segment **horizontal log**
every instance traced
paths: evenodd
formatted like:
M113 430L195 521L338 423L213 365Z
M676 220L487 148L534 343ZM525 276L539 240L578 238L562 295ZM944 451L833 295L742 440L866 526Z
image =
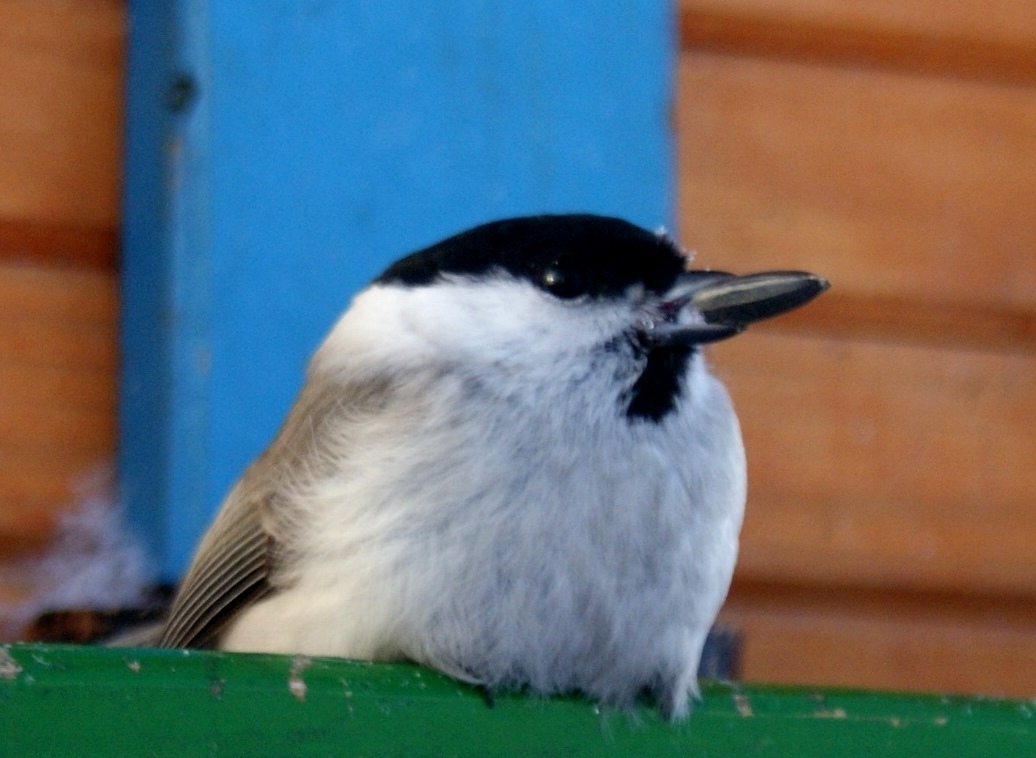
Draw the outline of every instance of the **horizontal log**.
M0 319L19 319L54 320L109 325L113 324L119 317L118 279L115 273L67 266L53 266L34 264L0 263Z
M32 221L0 218L0 261L48 263L58 266L73 264L109 270L116 269L118 254L118 229L113 226L89 226L66 224L55 224L37 220Z
M114 413L117 397L117 378L112 364L107 364L91 370L76 366L58 365L36 365L0 361L0 387L5 394L7 406L48 407L57 410L103 411L107 413Z
M42 450L5 445L0 447L0 573L0 586L6 582L5 562L24 556L39 554L50 545L59 521L64 514L78 511L88 503L99 497L109 501L112 495L96 488L97 477L110 471L115 455L115 450L64 448L57 446ZM74 534L73 539L83 538Z
M106 329L100 326L62 322L55 320L15 319L0 319L0 360L6 363L29 364L45 368L62 366L94 371L108 367L114 367L117 354L114 329Z
M694 52L683 55L679 73L678 122L681 238L699 252L698 264L735 270L803 268L826 274L834 284L832 292L1032 315L1036 299L1036 216L1031 209L1036 181L1036 89L804 65L793 62Z
M19 0L0 4L0 70L4 71L4 86L0 90L0 217L24 225L40 224L46 228L80 227L101 230L105 237L118 227L120 200L125 23L125 3L118 0L85 0L78 2ZM90 258L90 246L83 252ZM45 240L32 246L45 246Z
M888 690L1036 697L1036 608L1029 597L973 597L951 594L873 592L736 581L720 618L741 632L743 640L742 676L748 681L817 686L873 687Z
M845 3L834 0L683 0L680 11L681 44L686 49L702 49L760 56L778 56L831 64L877 67L901 71L1020 84L1036 84L1036 14L1026 0L999 0L991 5L973 0L949 4L926 0L904 3L885 0L863 4Z
M753 331L795 332L846 339L924 345L956 349L1021 353L1036 353L1036 310L1019 310L917 299L900 299L892 297L860 295L835 289L804 308L756 326Z
M716 373L726 381L740 414L749 461L749 499L739 571L747 579L845 586L894 586L946 591L1036 594L1036 551L1036 521L1032 516L1032 493L1036 491L1036 356L804 337L771 331L743 335L711 350Z

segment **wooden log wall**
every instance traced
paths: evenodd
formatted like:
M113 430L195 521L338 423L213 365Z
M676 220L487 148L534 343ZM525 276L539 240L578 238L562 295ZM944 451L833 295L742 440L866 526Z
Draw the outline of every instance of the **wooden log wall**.
M799 267L828 275L834 288L811 307L717 347L711 355L739 407L750 464L749 508L735 586L724 616L746 632L745 676L753 680L1036 695L1036 313L1036 6L1021 0L945 4L922 0L875 0L851 5L833 0L684 0L680 9L681 50L677 98L680 230L701 264L738 271Z
M74 503L76 483L98 467L112 462L115 453L118 298L116 265L120 204L124 27L124 0L9 0L0 4L0 566L44 547L58 513ZM0 603L17 599L19 588L4 582L0 572Z

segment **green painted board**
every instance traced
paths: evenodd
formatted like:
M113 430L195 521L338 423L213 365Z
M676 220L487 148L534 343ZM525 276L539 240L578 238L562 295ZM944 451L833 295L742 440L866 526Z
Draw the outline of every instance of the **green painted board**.
M420 667L269 655L16 644L0 646L0 756L470 756L864 756L1036 756L1036 702L704 683L702 701L687 722L673 726L662 721L648 704L628 712L601 708L577 698L542 698L519 694L499 694L491 708L479 691Z

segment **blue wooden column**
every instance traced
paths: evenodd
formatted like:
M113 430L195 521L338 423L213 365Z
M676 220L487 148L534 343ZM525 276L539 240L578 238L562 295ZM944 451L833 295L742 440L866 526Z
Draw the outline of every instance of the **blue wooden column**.
M395 257L466 227L502 216L543 212L589 211L622 216L648 227L671 223L674 172L669 117L676 52L675 6L664 0L478 2L376 3L353 0L251 0L130 0L127 160L125 203L121 478L133 525L148 538L166 580L180 576L203 529L234 479L272 437L298 389L307 358L354 293Z

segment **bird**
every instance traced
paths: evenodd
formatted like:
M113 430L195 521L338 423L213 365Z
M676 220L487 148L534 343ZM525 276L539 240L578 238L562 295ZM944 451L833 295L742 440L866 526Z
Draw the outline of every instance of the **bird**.
M737 335L752 323L802 305L829 287L826 279L806 272L782 271L743 275L690 268L690 256L665 231L650 231L618 218L588 214L553 214L502 219L474 227L399 259L359 292L314 353L302 389L276 437L233 486L200 543L156 640L159 647L282 653L422 664L489 691L524 690L545 695L577 693L605 705L626 708L648 697L671 722L683 719L699 695L696 674L703 643L731 585L746 497L746 461L738 420L723 384L709 372L702 346Z

